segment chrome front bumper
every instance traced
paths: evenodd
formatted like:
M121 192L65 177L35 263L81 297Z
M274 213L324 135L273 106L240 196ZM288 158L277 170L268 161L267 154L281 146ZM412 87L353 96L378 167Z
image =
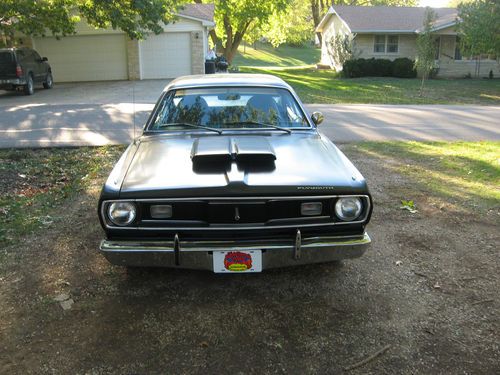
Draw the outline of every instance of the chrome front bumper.
M239 251L262 250L262 269L315 263L319 263L359 257L363 254L372 241L367 233L359 236L349 236L301 238L300 231L297 231L297 235L294 241L267 240L263 241L182 241L176 236L173 241L122 241L102 240L99 249L106 259L115 265L149 267L167 267L193 269L213 270L213 251Z

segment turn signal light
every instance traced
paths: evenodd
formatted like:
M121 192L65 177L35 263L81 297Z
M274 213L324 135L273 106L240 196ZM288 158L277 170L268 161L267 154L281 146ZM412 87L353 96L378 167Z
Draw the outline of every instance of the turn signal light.
M301 203L301 214L304 216L316 216L321 215L322 211L322 203L320 202L309 202L305 203Z
M166 219L171 218L173 213L171 205L152 205L150 209L150 213L152 218L155 219Z

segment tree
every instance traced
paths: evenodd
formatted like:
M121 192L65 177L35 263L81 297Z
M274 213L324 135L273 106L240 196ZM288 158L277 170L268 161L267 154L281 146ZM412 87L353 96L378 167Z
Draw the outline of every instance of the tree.
M326 41L327 49L328 53L332 58L339 66L343 66L346 61L357 58L359 55L360 51L357 50L354 41L356 35L354 34L347 35L337 34L328 41Z
M478 0L465 3L459 5L459 13L458 34L460 37L462 53L472 56L479 56L482 54L487 54L500 55L500 2L497 0Z
M291 45L298 46L302 45L313 40L314 31L308 3L301 0L292 0L284 12L275 12L270 18L267 24L263 25L262 30L262 36L266 38L274 47L278 47L280 44L287 43Z
M177 9L185 0L127 0L121 1L93 0L0 0L0 34L12 37L17 31L29 35L44 35L48 32L56 36L64 36L75 32L75 24L81 19L76 13L84 17L90 25L102 28L110 27L114 29L120 29L127 33L131 38L140 39L144 38L148 32L158 33L162 31L160 22L167 23L172 20Z
M73 33L75 24L80 18L71 15L70 11L72 4L72 0L60 0L56 1L50 0L41 0L37 1L29 0L0 0L0 34L10 38L18 31L27 35L43 35L47 30L55 35L65 35Z
M413 6L417 5L418 1L416 0L334 0L330 1L324 0L309 0L311 8L312 17L313 17L314 28L315 30L328 10L330 5L343 5L372 6L379 5L402 6ZM317 37L321 45L322 38L321 33L316 33Z
M274 13L284 11L291 0L215 0L215 13L216 29L210 32L211 39L216 46L218 52L222 52L225 58L231 63L237 51L239 46L250 27L261 28L269 19ZM193 0L197 3L202 3L202 0Z
M420 96L422 96L424 87L425 79L427 78L434 67L436 50L435 39L432 32L433 30L433 24L437 18L437 14L428 6L425 11L423 26L422 30L417 37L417 55L415 63L415 68L421 71L422 75L422 80L420 90Z

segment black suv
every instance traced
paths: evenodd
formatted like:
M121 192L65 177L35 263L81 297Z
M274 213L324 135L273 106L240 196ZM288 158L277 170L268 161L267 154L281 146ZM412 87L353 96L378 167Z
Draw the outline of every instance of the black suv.
M15 90L21 87L26 95L32 95L34 92L34 85L37 83L42 83L44 88L49 89L53 86L53 80L51 68L46 57L42 57L33 49L22 47L24 48L14 48L0 49L0 89L9 90Z

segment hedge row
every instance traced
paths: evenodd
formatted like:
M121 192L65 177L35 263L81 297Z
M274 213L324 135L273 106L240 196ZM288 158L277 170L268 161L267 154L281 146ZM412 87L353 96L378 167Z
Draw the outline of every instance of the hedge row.
M414 78L418 75L414 67L414 63L411 59L405 58L398 58L392 61L387 59L374 59L376 58L366 59L360 58L346 61L343 66L343 76L351 78L364 77L368 76L371 77L375 77L379 76L384 77Z

